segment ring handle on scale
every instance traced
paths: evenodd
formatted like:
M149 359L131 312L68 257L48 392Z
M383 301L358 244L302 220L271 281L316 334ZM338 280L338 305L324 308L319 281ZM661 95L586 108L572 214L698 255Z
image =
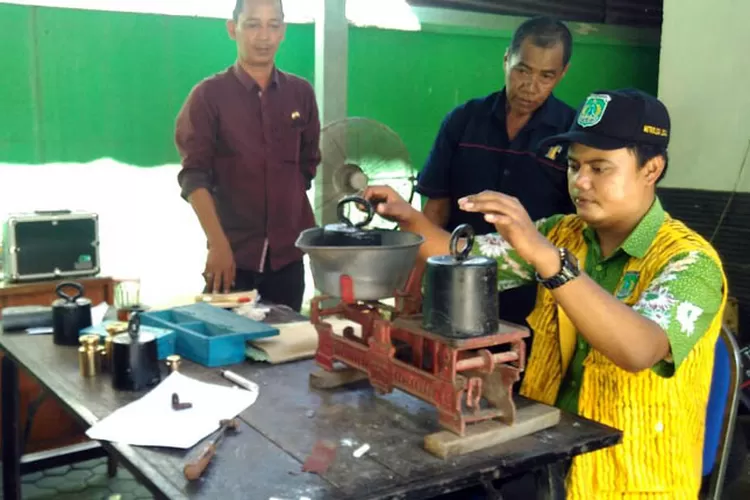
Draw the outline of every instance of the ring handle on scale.
M141 322L140 314L136 313L132 314L128 322L128 333L131 339L135 340L139 337Z
M465 260L470 254L474 244L475 233L471 225L467 224L461 224L454 229L451 235L449 245L450 253L456 260L461 261ZM466 245L459 253L458 249L458 244L461 239L466 239Z
M56 295L61 298L71 303L75 302L78 298L82 297L84 293L84 288L80 283L74 282L62 282L56 286L55 291ZM71 288L75 289L76 293L71 295L65 292L65 288Z
M373 220L375 213L372 203L365 199L364 197L356 195L352 195L342 198L337 205L337 219L351 227L360 228L368 224ZM365 208L367 216L364 220L355 224L350 221L344 214L344 206L349 203L355 203L360 206Z

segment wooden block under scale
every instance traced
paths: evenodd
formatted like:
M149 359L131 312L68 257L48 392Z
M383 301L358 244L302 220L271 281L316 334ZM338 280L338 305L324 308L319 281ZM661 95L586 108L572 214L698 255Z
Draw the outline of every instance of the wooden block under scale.
M501 444L557 425L560 421L561 411L557 408L530 401L523 406L519 405L516 415L516 422L512 425L507 425L495 420L468 425L465 436L461 436L449 431L442 431L426 436L424 442L425 449L432 454L444 459L466 454Z
M330 372L322 369L315 372L310 373L309 378L309 382L310 386L316 389L332 389L363 381L368 379L368 374L359 370L352 368L346 367L336 369Z

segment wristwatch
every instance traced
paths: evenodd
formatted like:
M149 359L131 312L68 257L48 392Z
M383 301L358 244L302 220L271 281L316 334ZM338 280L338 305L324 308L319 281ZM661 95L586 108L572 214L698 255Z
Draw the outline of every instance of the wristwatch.
M565 248L558 248L561 260L561 269L557 274L549 278L544 279L536 272L536 279L546 288L551 290L555 289L580 276L581 272L577 258Z

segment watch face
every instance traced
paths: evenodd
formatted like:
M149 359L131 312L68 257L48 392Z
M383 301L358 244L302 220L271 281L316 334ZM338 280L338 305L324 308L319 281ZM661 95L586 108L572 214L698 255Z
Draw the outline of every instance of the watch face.
M542 285L548 289L555 289L576 278L581 274L577 257L564 248L559 248L562 264L560 272L556 275L547 279L542 279L537 272L536 276L538 281L542 283Z
M562 260L563 260L561 273L564 277L566 282L579 276L580 274L580 269L577 257L567 250L568 249L561 248Z
M571 267L577 270L579 266L578 261L575 255L574 255L566 249L563 249L563 257L566 263Z

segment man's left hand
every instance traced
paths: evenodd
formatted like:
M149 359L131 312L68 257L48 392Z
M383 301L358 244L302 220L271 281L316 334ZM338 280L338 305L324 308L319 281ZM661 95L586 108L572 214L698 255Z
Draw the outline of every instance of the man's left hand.
M541 234L518 199L504 194L490 191L484 192L466 197L459 200L459 208L468 212L483 213L486 221L493 224L498 232L516 251L520 257L531 264L540 271L539 266L548 267L547 263L557 263L559 268L559 253L552 243Z

